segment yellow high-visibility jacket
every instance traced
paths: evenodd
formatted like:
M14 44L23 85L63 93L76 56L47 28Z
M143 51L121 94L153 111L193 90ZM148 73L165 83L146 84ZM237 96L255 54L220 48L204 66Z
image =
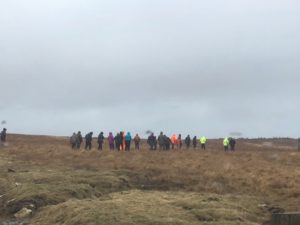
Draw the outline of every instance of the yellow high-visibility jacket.
M202 144L206 144L207 141L206 136L205 138L204 136L200 138L200 143Z

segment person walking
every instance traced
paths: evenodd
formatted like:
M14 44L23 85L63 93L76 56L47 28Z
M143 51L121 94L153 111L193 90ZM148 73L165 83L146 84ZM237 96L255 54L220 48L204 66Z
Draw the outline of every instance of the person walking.
M105 139L104 136L103 132L99 132L101 133L98 135L98 150L103 150L103 146L104 140Z
M203 136L200 138L201 148L201 149L205 150L206 148L206 144L207 140L205 136Z
M83 137L82 136L81 131L78 131L77 135L77 139L76 148L79 149L81 148L81 145L83 141Z
M109 132L108 141L110 150L114 150L114 137L112 133L113 132Z
M125 137L125 151L130 151L130 147L132 139L131 133L129 132L128 131Z
M136 134L134 138L135 148L135 150L140 150L140 142L141 140L138 134Z
M185 139L186 148L189 149L190 148L191 140L190 135L188 135Z
M85 150L88 150L86 149L91 150L92 148L92 137L93 139L92 135L93 137L93 132L88 133L85 137Z
M192 139L193 147L195 150L197 147L197 136L194 136L193 141Z
M228 150L229 144L229 140L226 136L226 139L225 137L223 141L224 151L227 152Z

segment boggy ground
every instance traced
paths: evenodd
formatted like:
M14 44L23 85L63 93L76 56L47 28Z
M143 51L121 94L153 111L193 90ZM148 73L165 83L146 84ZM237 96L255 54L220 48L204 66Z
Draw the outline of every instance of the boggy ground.
M102 152L96 150L88 151L72 151L69 146L67 138L35 136L10 135L7 147L0 149L0 210L1 218L12 218L14 214L24 208L33 209L33 214L29 219L28 224L51 225L55 224L74 225L105 225L122 224L126 225L145 224L157 225L176 224L180 225L191 224L225 225L244 224L268 224L271 212L290 211L300 211L300 154L296 150L294 140L242 140L238 141L237 151L233 153L223 153L221 140L210 140L206 151L199 150L174 150L167 152L149 151L144 144L142 151L120 152L111 152L106 149Z

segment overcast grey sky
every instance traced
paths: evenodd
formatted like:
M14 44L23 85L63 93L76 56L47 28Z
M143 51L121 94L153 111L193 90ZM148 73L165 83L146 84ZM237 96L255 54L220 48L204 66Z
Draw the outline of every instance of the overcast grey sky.
M300 89L300 2L295 0L127 0L0 0L0 83L1 87L0 120L6 120L9 132L38 134L69 135L74 131L89 132L126 130L143 133L149 129L158 132L162 130L168 134L177 133L215 137L227 136L231 132L242 132L244 136L251 137L266 136L289 136L296 137L300 135L300 107L299 103Z

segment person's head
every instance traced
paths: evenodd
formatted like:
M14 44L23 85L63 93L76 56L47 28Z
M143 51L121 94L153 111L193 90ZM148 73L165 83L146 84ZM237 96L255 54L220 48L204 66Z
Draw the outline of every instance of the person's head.
M127 135L130 136L132 134L129 132L127 132Z
M112 132L109 132L110 137L112 134Z
M7 129L5 128L2 129L5 131L7 131Z
M163 135L163 132L160 132L161 135Z
M101 135L103 135L103 132L100 132Z
M90 135L93 135L93 132L90 132Z
M74 131L73 135L77 135L76 134Z
M78 134L81 134L81 131L78 131Z

